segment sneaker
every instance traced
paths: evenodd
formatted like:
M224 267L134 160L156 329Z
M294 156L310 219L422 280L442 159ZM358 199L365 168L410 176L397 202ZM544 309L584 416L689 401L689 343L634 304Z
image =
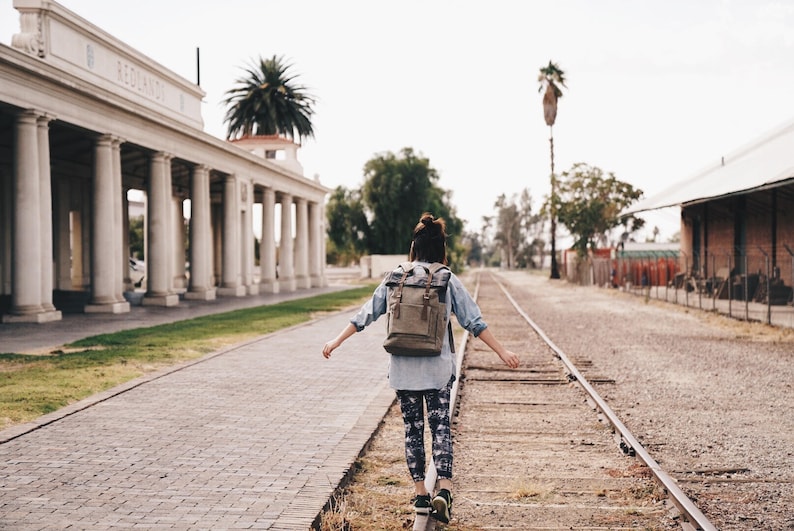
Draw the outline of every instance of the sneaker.
M426 515L430 513L432 507L430 494L424 495L416 495L413 501L414 512L417 514Z
M452 494L446 489L440 489L432 501L433 510L431 516L435 519L445 524L449 523L451 516Z

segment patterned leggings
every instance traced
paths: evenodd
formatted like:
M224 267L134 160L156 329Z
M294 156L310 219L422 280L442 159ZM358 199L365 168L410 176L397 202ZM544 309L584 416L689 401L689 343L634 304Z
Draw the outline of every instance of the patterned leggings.
M433 459L439 478L451 479L453 455L449 413L451 388L456 376L453 376L444 388L437 390L412 391L398 390L396 393L399 400L405 427L405 453L407 465L414 482L424 481L426 464L425 459L424 430L424 406L423 402L427 404L427 413L432 439L432 451Z

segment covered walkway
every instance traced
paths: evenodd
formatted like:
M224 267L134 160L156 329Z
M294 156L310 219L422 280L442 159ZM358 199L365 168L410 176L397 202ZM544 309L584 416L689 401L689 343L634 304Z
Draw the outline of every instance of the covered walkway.
M146 280L143 305L167 307L178 306L181 300L212 300L219 296L239 297L324 286L324 200L329 189L303 176L294 145L268 136L231 144L203 132L201 88L168 70L54 1L14 1L20 16L20 29L9 46L0 44L0 314L3 322L53 322L64 317L58 302L76 294L85 294L84 313L119 314L131 311L126 293L135 289L129 274L129 191L138 191L144 199Z

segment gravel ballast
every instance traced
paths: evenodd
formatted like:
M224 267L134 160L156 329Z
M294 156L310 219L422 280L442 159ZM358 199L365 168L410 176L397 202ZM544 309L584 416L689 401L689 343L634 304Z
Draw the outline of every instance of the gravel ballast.
M615 384L595 384L596 389L659 464L670 474L703 512L719 529L794 529L794 385L794 331L735 320L704 311L684 308L670 303L650 301L612 289L579 286L524 272L499 272L524 302L526 312L569 357L593 362L582 370L583 374L614 379Z

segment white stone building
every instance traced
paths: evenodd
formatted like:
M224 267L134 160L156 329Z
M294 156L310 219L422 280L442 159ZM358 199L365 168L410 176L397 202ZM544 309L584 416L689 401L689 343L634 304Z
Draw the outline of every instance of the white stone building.
M61 319L58 299L65 294L83 293L85 300L82 311L122 313L130 310L125 292L132 289L128 269L128 190L140 190L146 206L146 288L142 304L174 306L182 297L209 300L219 296L247 296L263 291L287 291L324 285L324 202L329 189L303 176L295 144L268 137L231 143L204 133L200 107L204 91L51 0L13 0L20 17L20 29L9 46L0 43L0 312L3 322L44 322ZM260 263L255 262L254 205L261 211ZM183 203L190 200L189 232L185 230Z

